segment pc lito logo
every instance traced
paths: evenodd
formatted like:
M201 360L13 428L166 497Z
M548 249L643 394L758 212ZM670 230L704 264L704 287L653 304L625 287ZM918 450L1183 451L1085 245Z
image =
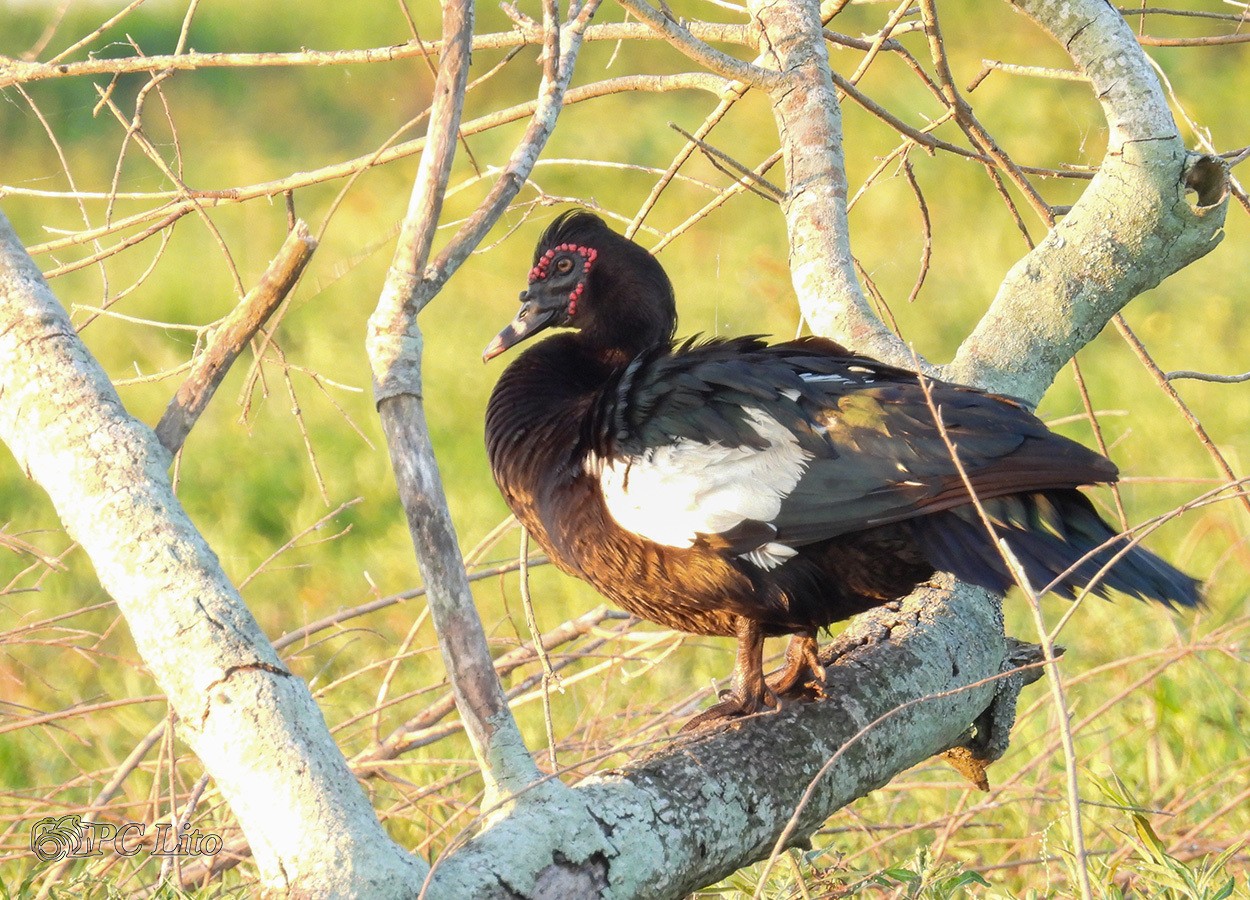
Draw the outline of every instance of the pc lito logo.
M32 828L30 840L31 851L41 861L48 862L67 858L102 856L108 851L123 857L133 857L142 849L146 824L135 822L121 824L83 822L79 814L71 814L60 817L46 817L37 821ZM155 830L150 851L153 856L214 856L222 849L223 843L219 835L192 830L179 833L169 823L158 823Z
M30 842L32 852L43 862L64 859L72 850L78 846L83 836L83 831L80 815L67 815L58 819L54 817L46 817L36 822L32 830Z

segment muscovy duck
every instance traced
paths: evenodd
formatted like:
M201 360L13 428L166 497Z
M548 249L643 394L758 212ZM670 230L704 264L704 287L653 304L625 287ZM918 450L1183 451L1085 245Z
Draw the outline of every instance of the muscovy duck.
M583 210L558 217L540 238L518 315L485 348L486 361L551 327L572 328L528 348L501 374L486 412L486 442L493 473L507 503L557 567L589 582L613 602L641 618L685 632L738 638L732 692L698 720L751 714L787 696L816 697L824 677L816 654L818 629L905 595L940 569L1001 594L1015 581L975 508L916 374L852 353L830 340L812 337L769 345L757 336L675 343L676 299L666 272L647 251ZM1055 434L1017 401L974 389L930 379L929 394L976 495L1032 584L1071 597L1088 585L1186 607L1198 604L1200 584L1153 554L1115 535L1077 486L1117 480L1116 466L1078 443ZM762 658L764 637L792 634L783 670L765 679Z

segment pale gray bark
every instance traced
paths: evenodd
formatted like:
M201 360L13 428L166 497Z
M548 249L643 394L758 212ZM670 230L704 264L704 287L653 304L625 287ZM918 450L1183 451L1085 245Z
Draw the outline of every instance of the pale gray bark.
M435 85L429 131L396 250L377 308L370 319L367 342L380 418L413 542L449 680L485 781L488 799L524 786L538 777L538 771L522 741L493 668L481 620L477 616L424 415L421 380L421 335L415 315L433 293L426 272L455 153L467 79L474 18L472 3L443 2L444 49Z
M1108 148L1098 172L1069 214L1007 274L991 307L942 374L948 379L993 389L1037 403L1060 369L1131 299L1212 250L1220 240L1227 206L1227 168L1219 158L1190 152L1183 143L1158 79L1122 17L1102 0L1021 0L1016 4L1060 42L1089 80L1106 116L1109 129Z
M635 897L677 898L768 855L797 809L792 842L800 845L836 809L888 782L895 774L959 742L969 724L992 702L1001 661L1006 653L996 599L982 591L967 591L947 601L942 590L922 591L893 608L881 608L858 619L829 649L829 699L750 719L713 733L680 738L654 756L612 773L588 779L568 792L523 794L491 820L481 834L434 866L428 896L443 898ZM836 753L837 763L821 771Z
M814 333L829 337L859 352L896 365L915 368L915 356L872 310L855 273L847 221L847 188L840 108L832 81L818 2L750 0L749 9L762 26L760 50L785 77L769 93L784 155L788 189L782 204L789 238L791 278L804 319Z
M91 355L7 222L0 214L0 435L23 471L46 491L68 534L85 549L105 590L116 600L145 663L179 717L179 730L213 777L247 836L267 887L321 896L359 894L379 897L411 895L427 867L390 841L338 750L306 685L286 669L173 493L167 470L172 459L149 428L128 415L108 378Z
M444 0L445 49L436 83L429 143L424 151L395 255L378 303L369 321L366 343L374 378L374 389L401 499L428 594L430 609L453 692L485 781L487 806L538 780L538 768L525 745L504 696L473 601L424 416L420 371L422 341L417 316L480 242L524 184L555 125L572 74L582 37L599 0L586 0L562 28L554 0L544 2L544 73L531 123L487 197L431 263L430 256L444 192L454 156L472 43L473 3Z

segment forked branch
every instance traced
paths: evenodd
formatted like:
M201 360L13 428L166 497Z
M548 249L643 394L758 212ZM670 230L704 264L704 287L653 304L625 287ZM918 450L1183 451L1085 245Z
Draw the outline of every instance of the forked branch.
M561 29L554 0L544 0L544 73L531 123L487 197L432 262L428 262L454 152L463 103L472 37L472 6L448 1L444 5L444 50L437 81L429 136L394 260L377 308L369 320L367 343L379 409L409 527L429 596L431 613L456 700L486 782L488 806L539 780L539 771L522 740L493 667L483 628L474 606L425 419L420 378L421 339L416 315L444 285L503 213L527 179L553 128L571 77L582 37L599 0L573 6L569 21Z
M1065 47L1099 99L1109 127L1107 152L1098 172L1068 215L1007 274L991 307L944 372L945 377L1037 402L1062 366L1131 299L1212 250L1221 238L1228 197L1228 167L1219 157L1190 153L1183 144L1157 76L1122 16L1102 0L1075 0L1063 3L1021 0L1016 4Z

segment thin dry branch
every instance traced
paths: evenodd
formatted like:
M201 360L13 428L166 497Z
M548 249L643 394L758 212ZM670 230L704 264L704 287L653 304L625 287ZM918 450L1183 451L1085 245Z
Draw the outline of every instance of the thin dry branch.
M258 283L227 316L213 334L204 350L193 359L190 372L170 402L155 430L158 440L172 454L176 454L237 357L293 289L317 245L303 220L298 220Z
M1180 379L1189 379L1224 384L1239 383L1250 381L1250 372L1233 375L1224 375L1188 370L1178 370L1164 373L1164 378L1169 381Z
M1250 33L1231 34L1180 38L1155 36L1142 34L1136 35L1138 42L1145 46L1168 47L1204 47L1245 43L1250 41Z
M618 0L621 6L634 15L686 56L716 74L763 89L777 89L782 84L776 72L735 58L715 49L698 38L683 23L676 21L668 12L662 13L644 0Z
M61 61L68 52L49 62L36 62L0 56L0 88L44 80L101 75L189 71L219 68L233 69L344 66L391 62L442 55L445 41L414 41L398 45L354 50L270 52L228 52L214 53L193 51L177 54L125 57L102 57L76 61ZM753 30L748 26L729 23L690 22L683 27L695 41L752 46L755 40ZM607 23L588 27L583 34L588 41L665 40L668 36L643 23ZM473 52L543 45L542 30L535 28L472 36Z
M1180 396L1139 339L1122 316L1116 315L1113 321L1119 333L1155 381L1160 390L1174 403L1194 432L1222 475L1232 482L1237 482L1237 476L1230 464L1211 438L1205 427ZM1250 514L1250 498L1243 495L1240 500L1247 513Z
M196 209L196 201L205 208L256 199L282 196L303 188L352 176L366 169L386 164L424 152L427 139L423 136L341 162L300 172L278 179L225 189L119 193L118 198L163 201L163 205L93 228L88 228L66 237L31 245L27 250L32 256L55 252L131 228L156 218L162 218L162 229ZM720 94L730 82L707 73L694 72L669 75L640 75L624 76L570 89L564 95L564 106L623 92L664 93L679 90L697 90ZM460 136L470 136L534 116L540 101L529 101L461 123ZM111 194L80 191L56 192L0 185L0 199L7 195L55 198L108 199ZM152 229L145 237L157 233L159 229Z
M934 0L920 0L926 33L941 89L950 108L954 110L956 121L974 144L999 167L1024 195L1043 222L1050 226L1054 221L1054 216L1050 208L1009 155L1005 153L975 115L971 106L958 90L949 66Z
M500 678L506 677L522 666L541 659L544 655L597 629L606 621L616 622L611 635L631 629L635 621L627 614L603 607L599 607L542 634L535 640L526 641L520 646L501 655L493 661L493 667ZM376 763L396 758L416 747L429 742L429 732L455 710L454 696L447 694L396 728L385 738L353 757L351 763L360 774L368 773ZM531 685L524 683L509 691L510 699L521 695ZM438 737L453 733L464 726L456 721ZM548 677L545 671L537 679ZM516 570L520 566L512 565L509 570Z

